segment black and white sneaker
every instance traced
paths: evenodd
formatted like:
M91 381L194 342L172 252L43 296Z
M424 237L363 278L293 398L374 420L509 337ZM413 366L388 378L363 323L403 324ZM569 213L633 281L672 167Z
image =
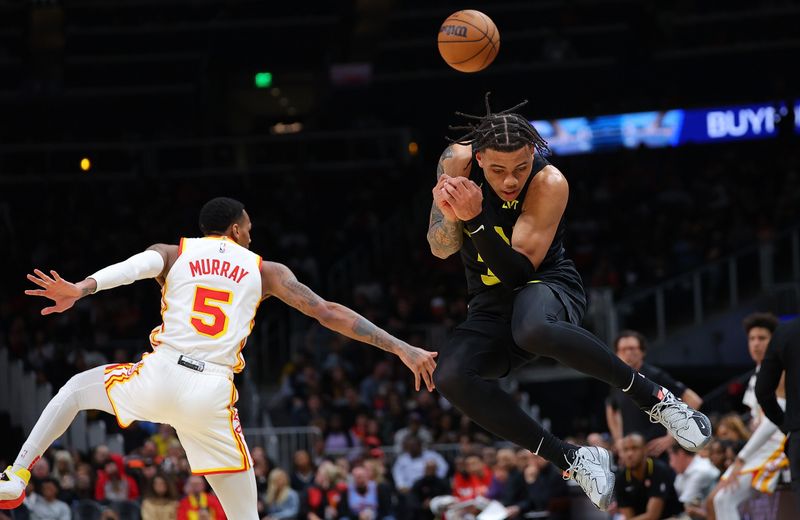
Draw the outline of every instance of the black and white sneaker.
M709 419L703 414L693 409L676 397L668 390L662 387L658 397L662 399L647 412L652 423L660 423L674 437L680 446L689 451L696 452L700 450L708 444L712 437L712 428Z
M581 447L577 450L575 459L570 466L564 473L564 480L574 479L580 486L591 500L600 510L605 511L612 501L615 482L615 476L611 469L611 456L609 452L602 448L590 446L592 447Z

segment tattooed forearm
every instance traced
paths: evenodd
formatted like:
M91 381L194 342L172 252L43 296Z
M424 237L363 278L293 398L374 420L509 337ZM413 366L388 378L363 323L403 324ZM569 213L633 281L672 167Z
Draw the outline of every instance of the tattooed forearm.
M434 255L440 258L446 258L458 251L461 247L463 239L462 229L463 225L460 221L448 221L434 202L431 209L429 228L427 235L427 239Z
M400 344L398 340L363 317L359 316L353 323L351 331L357 336L359 340L368 343L388 352L396 352Z
M463 240L462 231L462 223L459 221L451 221L446 218L434 200L431 210L427 238L431 248L432 253L439 258L446 258L460 249ZM437 182L445 174L444 161L454 156L452 145L446 148L440 157L437 166Z

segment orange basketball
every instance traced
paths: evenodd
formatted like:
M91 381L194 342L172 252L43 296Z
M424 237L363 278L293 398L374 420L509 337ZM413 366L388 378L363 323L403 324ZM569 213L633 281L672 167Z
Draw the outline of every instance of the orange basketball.
M473 10L464 10L453 13L445 20L440 29L438 36L438 49L445 62L456 70L463 72L476 72L482 70L492 63L498 53L500 44L499 33L493 21L486 15L479 11Z

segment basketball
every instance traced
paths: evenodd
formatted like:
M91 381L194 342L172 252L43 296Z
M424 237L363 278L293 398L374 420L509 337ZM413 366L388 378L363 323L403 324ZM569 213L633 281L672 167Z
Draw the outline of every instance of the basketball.
M493 21L482 12L474 10L462 10L452 14L441 25L438 36L438 49L445 62L458 71L471 73L482 70L492 63L498 53L500 42L499 33Z

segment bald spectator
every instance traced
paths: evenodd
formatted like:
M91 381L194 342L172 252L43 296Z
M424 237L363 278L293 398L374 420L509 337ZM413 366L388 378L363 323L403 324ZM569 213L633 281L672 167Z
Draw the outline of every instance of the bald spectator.
M682 513L683 509L677 498L673 484L676 475L661 461L647 456L644 437L638 434L632 434L623 438L620 444L620 460L621 466L616 477L616 492L619 511L626 519L649 520L658 520Z
M423 477L425 473L425 464L432 459L437 465L436 475L443 479L447 474L448 465L441 455L431 450L423 450L421 442L419 438L415 436L408 436L404 442L404 451L397 458L392 469L392 473L397 490L401 493L407 493L416 481Z

